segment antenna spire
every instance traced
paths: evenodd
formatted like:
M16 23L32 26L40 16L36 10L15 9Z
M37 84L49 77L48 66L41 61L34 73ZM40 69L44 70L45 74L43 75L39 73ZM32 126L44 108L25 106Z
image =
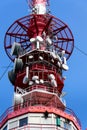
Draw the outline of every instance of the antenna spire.
M49 0L26 0L30 9L32 10L33 14L46 14L47 12L47 8L49 5Z

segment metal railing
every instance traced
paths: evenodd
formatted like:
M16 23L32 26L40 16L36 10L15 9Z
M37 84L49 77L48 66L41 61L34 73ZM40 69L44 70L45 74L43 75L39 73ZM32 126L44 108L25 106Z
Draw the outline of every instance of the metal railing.
M30 102L29 100L25 102L24 103L13 106L8 108L0 117L0 126L5 123L8 119L8 116L14 112L15 112L21 109L21 110L28 107L33 106L38 106L39 105L44 106L42 103L42 105L37 103L37 102L34 101L33 103L32 99ZM65 108L65 112L68 114L72 115L75 119L79 126L81 127L81 124L78 118L72 110L68 108ZM62 111L62 108L58 107L56 108ZM54 107L52 106L54 105L50 106L50 107ZM64 112L64 111L63 110L63 112Z
M55 87L51 87L44 85L32 85L32 86L25 89L26 92L29 92L33 90L41 90L49 92L54 93L58 95L59 94L60 95L57 88Z

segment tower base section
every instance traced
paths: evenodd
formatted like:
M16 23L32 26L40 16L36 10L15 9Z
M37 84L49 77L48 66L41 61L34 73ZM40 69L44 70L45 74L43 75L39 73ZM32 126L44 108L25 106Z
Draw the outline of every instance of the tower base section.
M64 112L63 110L52 107L40 106L28 106L30 107L26 107L21 109L20 108L14 111L10 111L13 109L9 107L8 112L5 118L2 115L2 120L0 124L0 130L81 130L81 127L78 119L71 110L67 109Z

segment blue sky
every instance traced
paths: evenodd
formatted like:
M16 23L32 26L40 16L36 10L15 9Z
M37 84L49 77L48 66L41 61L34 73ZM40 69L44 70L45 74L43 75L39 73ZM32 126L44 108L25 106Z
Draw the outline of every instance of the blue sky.
M64 71L64 75L68 78L66 78L64 91L68 93L67 94L65 97L67 105L67 107L69 107L73 109L76 114L79 118L82 124L82 130L86 130L85 129L87 126L87 55L82 54L81 52L76 49L76 47L77 47L87 53L87 0L50 0L50 6L52 14L66 23L70 28L71 29L74 36L75 42L75 47L73 52L71 56L68 61L69 69L69 71L65 72ZM26 0L4 0L0 2L0 77L1 77L6 68L4 67L7 66L8 66L10 62L10 60L7 56L4 49L4 39L5 33L11 24L16 20L24 16L28 15L29 11L28 12L28 7L26 3ZM12 106L13 92L13 87L9 81L8 78L8 72L7 72L0 81L0 115L10 106ZM12 69L10 68L9 68L8 71Z

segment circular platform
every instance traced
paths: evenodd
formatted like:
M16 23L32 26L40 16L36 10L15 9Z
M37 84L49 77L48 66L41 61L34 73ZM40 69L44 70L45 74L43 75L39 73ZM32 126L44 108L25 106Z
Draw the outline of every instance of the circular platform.
M36 15L29 15L24 17L17 20L10 26L5 35L4 43L4 47L7 54L9 58L10 58L13 62L15 58L16 57L11 55L11 49L14 42L20 43L22 48L25 52L30 52L28 51L32 50L30 39L31 38L38 36L40 36L44 39L44 43L48 35L52 42L52 44L48 49L48 51L55 51L55 53L58 53L62 51L63 50L65 50L65 55L66 59L68 59L72 53L74 46L74 39L71 31L67 25L59 19L54 17L55 16L49 15L38 15L34 14ZM46 47L45 49L47 49Z

